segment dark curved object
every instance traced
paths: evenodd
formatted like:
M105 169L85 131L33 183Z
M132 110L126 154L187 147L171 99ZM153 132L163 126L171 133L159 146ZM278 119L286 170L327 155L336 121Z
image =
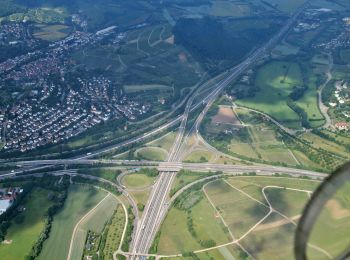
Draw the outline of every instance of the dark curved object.
M294 250L295 256L297 260L307 260L307 245L311 232L316 221L328 200L332 198L337 191L347 182L350 181L350 162L347 163L339 168L325 179L323 183L319 186L313 194L310 200L306 206L297 227L296 232L294 244ZM350 257L350 247L336 258L334 259L346 259ZM349 232L349 238L350 236L350 230Z

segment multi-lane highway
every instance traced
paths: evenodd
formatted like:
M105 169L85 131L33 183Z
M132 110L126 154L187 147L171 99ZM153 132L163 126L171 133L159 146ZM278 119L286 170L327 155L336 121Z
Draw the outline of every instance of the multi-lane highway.
M137 229L132 251L136 255L147 254L156 232L158 229L168 208L167 199L168 193L175 175L173 172L161 172L157 182L153 189L151 196L145 208L144 214ZM197 129L211 106L221 92L235 79L259 59L279 41L288 31L302 11L303 11L308 4L307 2L292 16L279 32L267 43L264 46L257 50L244 61L235 67L229 72L228 76L217 84L213 91L212 90L202 102L207 104L204 109L196 120L195 127ZM181 123L179 131L169 155L168 162L178 162L180 153L182 140L185 132L187 121L195 95L193 95L188 101L185 111L181 119ZM203 166L205 168L209 168L214 166Z

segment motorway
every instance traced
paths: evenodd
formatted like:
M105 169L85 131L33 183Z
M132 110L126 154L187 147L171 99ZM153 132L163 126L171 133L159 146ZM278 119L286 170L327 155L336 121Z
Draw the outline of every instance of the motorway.
M134 257L132 258L138 258L140 254L147 254L155 235L161 224L168 208L167 198L171 187L172 181L174 180L176 173L172 172L160 172L160 175L154 187L150 198L145 208L143 216L137 229L132 250ZM227 77L217 84L213 91L212 90L202 102L207 104L196 120L195 126L197 130L204 117L221 92L235 79L250 67L278 42L289 30L299 16L308 5L308 1L295 13L283 27L278 34L262 47L257 50L244 61L232 69ZM182 117L179 131L168 158L167 162L178 162L181 150L181 146L186 127L187 121L195 95L193 95L189 99L184 113ZM198 165L195 167L206 169L211 169L213 165ZM294 173L300 171L295 169Z

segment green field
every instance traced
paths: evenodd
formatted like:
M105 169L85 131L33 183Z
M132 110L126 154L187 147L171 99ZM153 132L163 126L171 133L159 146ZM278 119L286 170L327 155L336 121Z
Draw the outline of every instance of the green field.
M136 203L140 205L146 205L147 202L149 198L150 194L150 189L145 189L147 190L135 191L130 191L131 196L134 198Z
M108 259L112 259L113 258L113 254L118 248L121 241L125 223L125 216L123 208L119 206L108 227L107 234L105 235L106 237L106 241L105 246L103 252L104 256Z
M287 43L283 43L276 46L273 51L272 54L278 56L283 56L296 55L299 51L299 47L294 46Z
M46 260L49 259L56 260L66 259L68 252L73 230L78 221L101 200L106 196L106 193L90 186L73 185L70 189L64 207L58 214L54 216L50 237L45 241L43 249L38 259Z
M169 152L173 144L176 137L176 132L170 132L162 137L151 142L146 145L149 146L150 146L162 148L168 151Z
M190 183L191 183L196 180L203 178L211 174L209 173L210 174L203 172L194 172L182 170L176 175L175 180L174 182L173 182L170 194L172 195L183 187Z
M109 221L117 207L118 203L116 199L113 195L109 195L109 196L105 198L99 206L92 211L88 212L91 214L85 216L87 217L79 221L81 221L78 225L76 232L72 238L73 240L72 246L71 259L81 259L83 255L84 247L88 231L90 230L96 233L100 234L103 230L107 221Z
M238 108L234 110L240 120L245 126L218 125L208 120L206 123L205 130L203 134L206 140L219 150L228 154L248 160L257 160L294 166L300 164L294 157L292 153L285 144L281 140L275 125L262 119L261 116L254 112L246 110L245 108Z
M342 50L340 53L340 54L342 61L348 64L350 63L350 49L346 49L348 50Z
M100 178L114 182L116 182L116 180L119 174L121 174L121 170L117 169L109 168L83 168L78 171L80 173L78 174L83 174L95 176Z
M193 208L192 206L190 213L186 213L186 211L175 208L171 209L162 226L160 240L158 247L158 252L162 254L171 254L196 250L203 248L204 247L197 242L200 240L204 241L207 240L212 240L219 244L229 242L229 237L227 233L225 233L223 224L220 219L216 217L215 211L208 201L205 199L201 199ZM197 235L195 238L188 229L187 224L189 217L194 221L194 229Z
M305 1L306 0L296 0L292 1L286 0L266 0L266 2L270 4L279 10L287 13L291 14L297 10Z
M134 188L138 189L142 189L151 185L154 183L155 179L156 178L152 177L142 174L134 173L136 174L129 174L125 176L124 176L122 181L125 186L132 189Z
M180 197L180 201L171 208L162 226L158 248L158 254L174 254L192 251L201 259L210 259L210 256L231 259L235 257L239 259L245 255L236 244L200 253L195 251L204 247L199 244L197 239L204 241L207 237L221 231L215 229L220 227L224 231L220 237L211 236L217 246L226 244L225 240L232 241L225 228L226 224L235 238L240 238L240 245L256 259L293 259L293 240L295 229L301 213L309 197L308 193L313 191L321 182L317 181L297 178L278 177L240 176L212 181L203 187L205 192L191 191ZM327 250L322 244L332 241L328 248L340 248L335 238L336 232L333 237L328 239L326 235L318 233L318 241L313 239L312 243ZM349 196L348 190L344 190L339 196L339 203L348 210L349 207L345 204ZM319 250L313 248L310 252L310 259L323 259L325 255ZM343 222L343 227L346 227L350 212L342 210L337 212L346 216ZM188 225L189 218L192 221L196 236L194 236ZM337 220L336 225L328 223L328 227L339 228L341 221ZM275 211L268 214L269 210L269 202ZM342 238L345 238L346 228L341 231ZM196 202L197 195L202 194L203 198ZM338 213L333 209L333 214ZM221 216L224 222L220 222ZM210 245L203 248L213 247ZM322 221L327 221L325 217Z
M189 154L184 160L188 162L198 163L199 162L209 162L213 160L215 156L212 152L205 150L195 150Z
M239 17L248 16L252 14L252 11L249 5L242 3L235 3L227 1L214 1L214 3L211 8L210 14L216 16L226 17L230 16Z
M350 158L349 152L345 146L343 144L339 144L326 139L316 134L312 133L305 133L300 136L300 137L305 140L309 142L311 142L314 147L323 149L331 152L338 155L342 156L346 158Z
M294 87L302 85L302 74L299 65L295 63L283 62L277 61L279 62L272 62L265 65L258 70L255 83L256 86L260 87L260 91L252 98L247 98L237 101L237 104L258 110L270 115L279 121L290 127L297 128L300 126L299 121L299 117L286 103L288 96L292 91Z
M218 248L220 249L215 249L201 253L197 253L196 256L200 258L199 259L203 260L224 259L231 259L229 260L238 259L250 259L245 257L245 255L242 251L239 246L235 245L230 245L228 246ZM187 260L190 258L186 257L170 257L172 258L167 258L165 259L172 260Z
M247 107L252 108L265 113L271 116L289 128L296 128L300 127L300 118L298 114L290 108L287 104L288 99L294 88L305 85L307 88L302 97L295 101L296 105L303 109L306 113L308 121L312 127L318 127L324 124L324 118L319 109L317 98L317 83L320 76L319 67L324 66L320 62L328 64L328 60L319 58L315 59L309 64L303 63L302 66L296 63L277 61L271 62L261 67L257 72L255 81L255 85L261 90L257 92L254 97L244 98L237 101L237 104Z
M114 48L107 46L101 46L99 47L92 47L75 52L72 57L77 63L83 64L89 69L101 69L106 71L108 70L114 72L122 71L123 67L119 59L118 54Z
M344 250L348 248L350 242L349 235L348 231L350 230L350 208L349 204L350 198L350 184L345 184L326 204L314 226L314 228L311 234L311 242L322 247L334 257L340 254Z
M165 161L167 157L167 151L162 149L163 148L155 147L142 147L144 148L137 149L135 152L135 156L140 158L152 161Z
M146 91L157 90L165 92L171 92L174 90L170 87L165 85L159 85L153 84L155 85L124 85L124 89L126 93L130 94L133 93L142 92Z
M290 190L282 188L265 188L265 193L273 208L277 210L288 217L293 218L293 217L297 218L301 213L309 198L308 193L299 191Z
M32 246L38 239L38 237L44 228L46 218L45 215L48 209L52 204L48 199L48 195L50 191L39 188L32 191L26 198L24 203L25 211L20 214L24 217L23 222L19 222L17 223L16 219L13 220L9 229L5 239L12 242L8 244L0 244L0 255L2 259L10 260L14 260L23 259L30 253Z
M64 38L69 34L70 28L70 27L63 25L46 25L40 24L35 26L36 32L35 30L34 37L40 39L47 41L57 41Z
M262 217L268 213L268 209L266 205L262 205L240 193L240 192L234 189L227 183L223 181L219 180L214 182L209 183L205 188L208 197L213 203L218 211L222 216L231 231L235 237L239 237L243 235L248 229L259 221Z
M35 8L23 9L18 12L11 13L11 14L7 16L2 18L8 21L18 22L22 22L24 20L28 22L40 23L47 24L64 24L65 20L69 15L66 9L67 8L56 8L42 7L40 8ZM19 7L22 8L24 7Z

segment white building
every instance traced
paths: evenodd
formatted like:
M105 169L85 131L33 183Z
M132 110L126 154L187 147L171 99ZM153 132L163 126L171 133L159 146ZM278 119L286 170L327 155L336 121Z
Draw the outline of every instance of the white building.
M7 199L3 200L0 200L0 215L4 213L11 205L12 204L11 200Z

